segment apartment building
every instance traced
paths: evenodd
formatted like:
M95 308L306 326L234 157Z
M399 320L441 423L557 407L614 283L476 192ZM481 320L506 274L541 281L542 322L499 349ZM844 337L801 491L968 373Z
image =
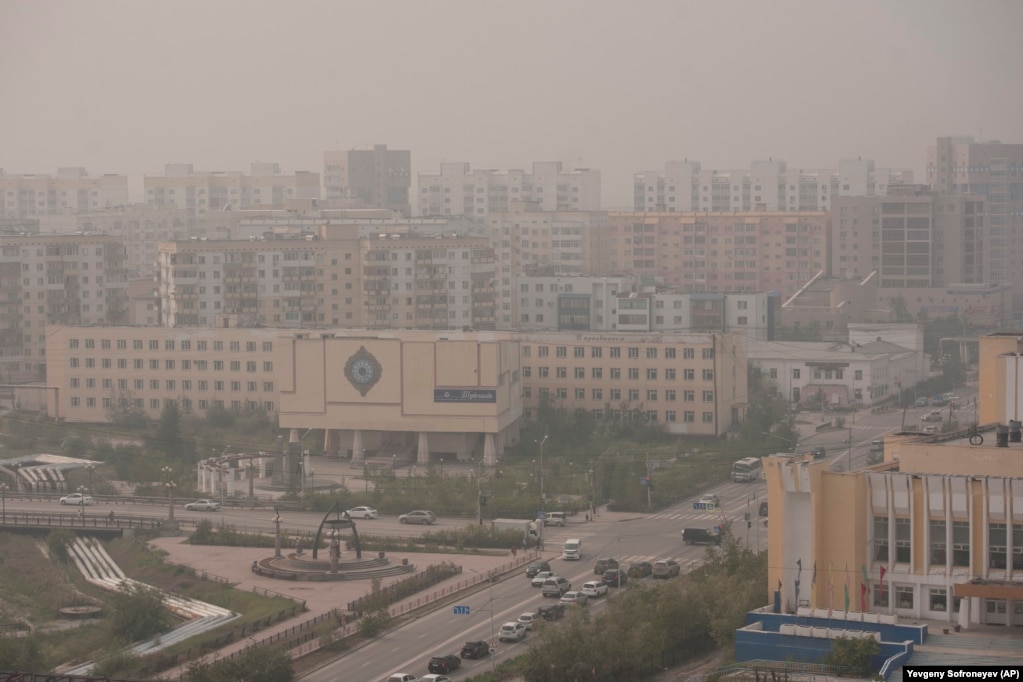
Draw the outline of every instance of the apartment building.
M363 207L380 208L398 212L405 217L411 216L410 194L411 184L411 150L388 150L387 145L379 144L369 149L324 152L324 196L328 205L333 206L356 204Z
M826 271L829 242L829 213L823 212L764 211L747 213L667 213L613 212L608 215L608 243L609 263L612 270L659 277L667 285L689 292L707 291L732 292L778 291L783 298L788 298L818 274Z
M1023 626L1023 461L1019 431L1012 432L1011 422L1023 419L1019 402L1013 398L1022 387L1020 332L980 337L980 424L999 425L999 429L982 431L983 441L971 445L968 432L952 435L889 434L884 441L884 462L858 471L832 471L829 461L773 456L764 460L771 520L768 532L768 594L784 584L785 611L793 612L797 606L791 586L802 576L806 604L829 604L829 592L847 586L852 596L847 610L963 624Z
M635 290L639 284L639 277L622 275L602 276L570 275L519 275L510 278L510 297L501 299L511 310L510 323L502 321L499 326L503 329L558 331L590 331L611 329L614 301L617 295Z
M835 200L831 218L832 247L830 269L837 277L862 278L877 270L879 277L878 286L882 289L915 289L938 288L962 283L979 284L989 281L990 255L985 246L986 232L984 199L978 195L942 196L921 185L892 185L886 197L840 197Z
M0 369L4 381L41 380L45 377L48 327L55 324L123 324L128 320L127 275L125 249L117 237L94 234L70 235L37 234L15 235L0 234Z
M146 175L144 179L145 203L151 206L171 206L185 210L194 218L204 217L208 212L262 206L283 206L286 200L300 198L320 199L320 173L306 171L284 174L277 163L252 163L248 174L238 171L195 172L193 164L166 164L164 175Z
M739 334L694 334L550 333L536 332L517 335L521 347L522 401L525 418L530 419L542 399L549 398L557 405L571 410L582 409L590 411L597 420L622 418L624 411L630 411L633 416L663 425L668 433L680 435L720 436L742 419L747 401L747 364L744 340Z
M840 161L837 170L790 169L784 160L753 161L749 170L723 170L703 169L700 162L687 160L667 162L663 171L647 171L634 174L634 210L640 212L741 212L764 211L829 211L834 197L884 195L889 185L913 182L912 170L876 169L873 161L860 159Z
M996 141L978 141L969 136L938 137L935 144L928 147L927 181L931 188L943 196L978 195L984 198L987 237L985 245L989 263L985 274L987 281L1012 283L1014 291L1014 309L1018 316L1023 310L1023 250L1016 245L1016 236L1023 231L1023 143L1004 144Z
M426 237L382 233L370 238L360 238L358 224L322 225L316 232L283 238L209 241L201 239L161 244L159 256L159 296L162 324L169 327L223 325L286 327L463 328L493 328L495 315L494 260L487 238L454 235Z
M534 162L530 173L520 170L501 171L489 169L478 169L471 172L469 163L442 163L439 173L420 173L418 178L419 196L419 213L424 216L445 215L461 215L484 218L490 214L508 212L514 202L528 202L534 211L598 211L601 203L601 175L599 170L585 169L564 170L560 162Z
M108 174L100 176L89 176L85 169L80 167L58 168L56 175L38 174L6 175L0 168L0 218L18 219L38 216L67 214L104 209L129 204L127 176Z

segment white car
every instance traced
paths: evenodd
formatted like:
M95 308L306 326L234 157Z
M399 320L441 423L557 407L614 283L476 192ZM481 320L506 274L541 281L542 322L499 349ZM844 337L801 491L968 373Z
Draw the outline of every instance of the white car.
M588 581L583 584L580 589L579 592L589 598L599 597L608 593L608 586L602 581Z
M587 596L580 591L568 591L560 599L560 604L570 605L574 604L582 606L585 606L587 602Z
M424 676L419 678L418 682L452 682L450 677L445 675L435 674L428 674Z
M527 612L522 614L518 617L517 621L525 626L527 630L532 630L535 623L541 619L538 613L534 612Z
M499 641L510 641L515 642L520 641L526 637L527 629L525 625L519 622L507 622L501 626L498 637Z
M220 508L220 504L214 500L204 499L199 499L184 505L185 510L190 511L218 511Z
M59 501L61 505L90 505L94 504L93 498L89 495L84 495L81 493L73 493L63 497L61 497Z
M367 506L359 506L346 511L349 517L353 518L372 519L378 518L378 511Z
M537 588L542 587L544 581L549 578L556 577L555 573L551 571L541 571L534 576L531 580L531 586Z

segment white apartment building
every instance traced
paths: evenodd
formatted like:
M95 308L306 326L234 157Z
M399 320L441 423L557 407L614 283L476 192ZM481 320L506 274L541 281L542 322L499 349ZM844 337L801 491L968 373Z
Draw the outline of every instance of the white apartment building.
M528 202L534 211L594 211L600 209L601 193L601 175L599 170L585 169L563 170L561 162L534 162L531 174L521 170L500 171L489 169L470 170L470 163L442 163L440 173L420 173L418 180L418 203L420 215L462 215L480 218L492 213L509 211L514 201Z
M840 160L837 170L790 169L784 160L753 161L749 170L725 170L703 169L699 161L675 161L666 163L664 171L647 171L634 174L634 210L652 212L747 212L760 210L769 211L829 211L833 197L885 195L889 185L912 183L912 171L907 169L875 169L873 160Z
M510 278L512 294L510 300L502 298L502 306L507 303L510 307L512 324L500 323L499 328L524 330L569 331L605 330L610 328L615 301L618 295L635 289L640 281L637 277L626 275L604 276L564 275L520 275Z
M152 206L172 206L186 210L194 217L204 216L207 212L261 206L283 206L288 199L303 198L320 199L320 174L315 172L298 171L290 175L282 173L277 163L252 163L249 175L239 171L219 172L196 172L192 164L166 164L163 176L144 176L146 204Z
M83 167L64 167L57 170L56 176L41 174L7 175L0 168L0 218L22 218L38 216L67 214L104 209L129 204L127 176L108 174L90 177Z

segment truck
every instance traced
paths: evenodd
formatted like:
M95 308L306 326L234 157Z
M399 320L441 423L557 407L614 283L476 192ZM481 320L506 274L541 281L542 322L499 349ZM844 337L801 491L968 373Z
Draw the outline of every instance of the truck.
M521 533L527 544L532 545L536 544L541 537L538 529L542 526L536 522L524 519L503 519L499 518L492 521L492 528L496 531L517 531Z

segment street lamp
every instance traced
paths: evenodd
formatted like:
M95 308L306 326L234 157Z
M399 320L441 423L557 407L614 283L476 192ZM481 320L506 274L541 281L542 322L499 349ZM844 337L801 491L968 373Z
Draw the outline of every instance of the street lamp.
M85 512L85 497L87 489L84 485L78 485L77 490L80 494L80 516L84 526Z
M172 523L174 520L174 511L173 492L175 485L173 478L173 469L169 466L164 466L161 470L166 480L165 483L168 493L168 520Z
M799 434L797 430L795 441L788 438L783 437L773 433L767 432L761 432L762 435L781 440L787 443L791 446L793 454L797 451L798 448Z

